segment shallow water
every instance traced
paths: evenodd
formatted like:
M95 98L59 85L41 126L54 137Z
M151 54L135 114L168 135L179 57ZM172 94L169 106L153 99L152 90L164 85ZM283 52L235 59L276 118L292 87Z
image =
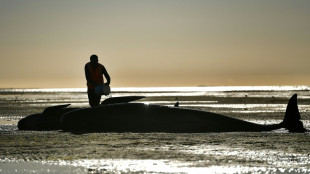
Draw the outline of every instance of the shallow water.
M251 173L310 173L310 155L309 151L310 143L310 133L304 133L300 134L290 133L283 129L270 132L248 133L241 132L233 133L181 133L99 133L75 134L59 131L17 131L16 122L27 115L43 111L47 107L71 102L72 107L88 107L86 89L5 89L0 90L0 119L2 123L0 127L0 173L119 173ZM278 123L282 121L288 100L294 93L298 93L298 103L303 123L306 128L310 130L310 118L308 113L310 109L310 99L309 87L303 86L291 87L206 87L184 88L112 88L113 96L143 95L148 97L140 101L145 103L172 106L179 100L181 107L214 112L263 124Z

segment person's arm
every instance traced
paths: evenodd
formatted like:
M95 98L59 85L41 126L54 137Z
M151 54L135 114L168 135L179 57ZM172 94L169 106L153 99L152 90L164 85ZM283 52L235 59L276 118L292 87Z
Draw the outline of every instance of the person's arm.
M111 81L110 77L107 71L103 65L103 69L102 67L103 71L102 74L104 75L107 80L107 82L105 84L109 86Z

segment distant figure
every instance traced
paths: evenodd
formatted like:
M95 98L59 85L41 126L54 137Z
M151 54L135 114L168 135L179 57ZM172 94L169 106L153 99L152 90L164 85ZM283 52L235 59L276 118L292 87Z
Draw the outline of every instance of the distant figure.
M95 90L96 86L104 84L104 80L103 75L104 75L107 81L105 84L109 86L110 84L110 77L104 66L102 64L98 63L98 59L97 55L91 55L90 60L85 66L85 76L86 76L88 91L87 89L88 94L89 104L91 107L99 105L101 97L101 95L96 95Z

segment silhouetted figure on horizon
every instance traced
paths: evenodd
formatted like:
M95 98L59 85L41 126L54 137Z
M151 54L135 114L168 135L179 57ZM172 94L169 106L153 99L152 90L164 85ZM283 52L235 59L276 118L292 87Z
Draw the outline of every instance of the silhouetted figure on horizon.
M102 84L109 86L110 84L110 77L104 66L102 64L98 63L98 56L96 55L91 55L90 60L85 66L85 76L86 76L88 91L87 89L88 95L89 103L91 107L99 105L101 97L101 95L96 95L95 90L95 88L99 85L104 85ZM105 84L104 81L103 75L104 75L107 81Z

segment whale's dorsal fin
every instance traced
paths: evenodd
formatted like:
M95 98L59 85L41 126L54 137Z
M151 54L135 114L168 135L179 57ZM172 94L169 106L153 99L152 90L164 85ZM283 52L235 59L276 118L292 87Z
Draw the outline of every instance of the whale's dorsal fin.
M290 99L287 106L285 116L283 122L280 124L284 124L282 125L291 132L305 132L306 130L303 126L302 122L300 121L301 117L299 111L297 103L297 94L294 94Z
M112 104L123 103L127 103L138 100L145 98L145 96L123 96L121 97L114 97L108 98L101 102L101 105Z
M52 106L45 109L42 114L44 115L45 114L56 111L60 109L66 108L67 107L71 105L72 104L66 104L62 105Z
M179 102L176 102L174 106L175 107L179 107Z

